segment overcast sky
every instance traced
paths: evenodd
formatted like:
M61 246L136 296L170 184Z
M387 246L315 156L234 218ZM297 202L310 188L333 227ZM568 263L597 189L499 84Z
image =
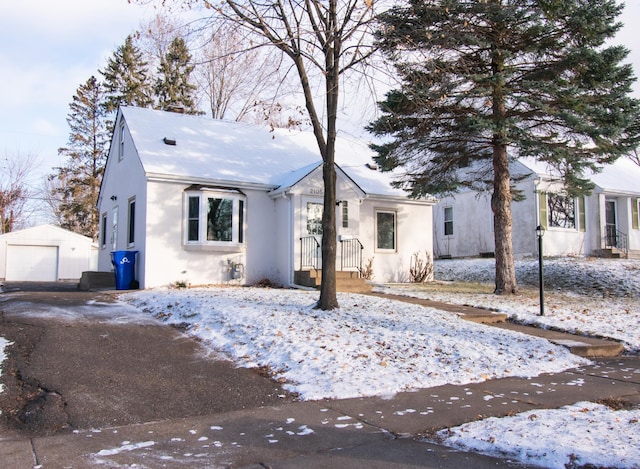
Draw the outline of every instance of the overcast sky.
M70 102L78 87L92 75L98 76L98 69L104 68L107 59L124 41L127 35L137 29L141 21L151 19L156 13L152 6L131 5L125 0L3 0L0 4L0 156L36 154L42 162L40 169L43 175L51 172L50 167L62 164L57 155L57 149L67 144L69 130L66 121ZM625 44L631 51L630 61L635 64L636 76L640 75L640 36L635 30L640 16L640 0L628 0L622 19L625 25L616 42ZM635 95L640 98L640 84L636 83Z

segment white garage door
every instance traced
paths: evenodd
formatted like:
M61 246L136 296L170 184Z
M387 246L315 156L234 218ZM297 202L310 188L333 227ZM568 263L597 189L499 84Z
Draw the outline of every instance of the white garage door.
M58 247L54 246L12 245L7 245L6 281L56 281L58 268Z

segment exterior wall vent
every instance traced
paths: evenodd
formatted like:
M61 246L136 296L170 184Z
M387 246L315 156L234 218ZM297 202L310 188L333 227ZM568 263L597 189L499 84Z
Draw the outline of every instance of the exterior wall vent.
M175 146L176 144L176 139L169 138L164 136L163 141L166 145L170 145Z

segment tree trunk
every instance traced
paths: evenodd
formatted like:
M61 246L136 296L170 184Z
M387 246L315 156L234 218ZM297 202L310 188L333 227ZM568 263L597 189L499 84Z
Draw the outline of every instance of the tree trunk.
M324 205L322 221L323 236L322 241L322 279L320 296L317 307L324 310L338 309L336 277L336 252L337 248L336 229L336 182L335 159L335 142L337 134L336 126L338 105L339 73L339 57L341 49L340 41L336 33L337 13L336 0L330 0L330 11L328 19L330 23L326 28L334 36L327 40L325 52L325 66L326 74L325 78L327 117L327 134L325 152L323 157Z
M492 209L494 216L495 256L495 294L518 294L518 288L516 279L512 243L512 220L511 205L512 199L510 183L510 175L506 145L496 145L493 152L494 186L491 202Z

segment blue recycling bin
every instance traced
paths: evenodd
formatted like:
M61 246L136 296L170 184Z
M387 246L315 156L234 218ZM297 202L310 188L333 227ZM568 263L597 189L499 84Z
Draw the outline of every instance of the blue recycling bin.
M138 251L113 251L111 253L112 259L111 259L115 272L115 281L117 290L128 290L134 287L132 284L135 280L135 258Z

